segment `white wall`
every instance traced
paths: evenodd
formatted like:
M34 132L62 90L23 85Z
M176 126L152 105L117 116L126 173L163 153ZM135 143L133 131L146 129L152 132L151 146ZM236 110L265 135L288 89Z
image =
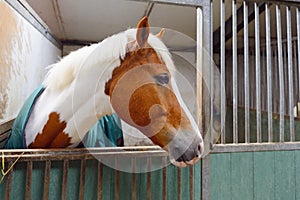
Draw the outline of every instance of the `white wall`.
M56 62L61 54L61 50L54 45L37 30L25 19L5 2L0 0L0 79L0 123L12 119L17 115L19 110L26 99L31 93L42 81L47 71L46 68L49 64Z

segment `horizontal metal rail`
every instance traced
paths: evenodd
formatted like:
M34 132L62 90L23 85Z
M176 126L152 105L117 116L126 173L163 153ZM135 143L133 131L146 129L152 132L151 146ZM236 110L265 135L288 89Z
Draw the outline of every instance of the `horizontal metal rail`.
M96 157L98 158L105 157L121 157L119 156L126 157L155 157L159 156L163 157L168 155L168 153L157 146L139 146L135 147L113 147L93 148L89 148L85 149L79 148L54 149L48 150L50 149L28 149L0 150L0 152L4 154L5 161L13 161L20 157L19 161L38 161L57 160L61 160L66 159L70 160L87 159L92 159Z
M129 1L144 2L158 3L163 4L168 4L182 6L196 7L209 6L210 4L210 0L131 0Z
M61 49L62 49L62 44L59 39L56 38L53 33L52 34L50 30L48 27L32 9L27 3L26 1L22 0L4 0L12 7L21 15L43 35L58 48Z
M212 150L211 153L222 153L241 152L249 152L268 151L281 151L296 150L300 150L300 143L298 142L287 142L285 143L251 143L253 144L248 143L230 144L216 144Z

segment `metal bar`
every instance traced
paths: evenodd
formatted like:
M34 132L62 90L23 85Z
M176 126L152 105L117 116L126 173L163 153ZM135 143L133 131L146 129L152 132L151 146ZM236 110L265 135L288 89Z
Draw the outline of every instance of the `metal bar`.
M213 54L212 39L212 32L213 34L212 27L213 29L212 22L212 4L213 2L209 0L209 4L208 6L204 6L201 8L197 8L197 44L201 44L201 47L205 49L209 54L211 58ZM202 178L201 182L202 190L202 199L205 200L209 200L210 198L210 181L209 168L206 167L209 166L209 159L202 159L202 172L201 170ZM206 78L211 78L211 76L210 69L209 71L204 67L203 71L207 70L207 72L205 72ZM211 142L213 130L209 130L209 138L208 142ZM209 97L208 94L203 94L205 95L201 98L205 98ZM206 127L208 128L212 127L212 123L211 122L210 127ZM209 148L211 149L211 144L209 144ZM211 68L212 63L211 63L209 69ZM208 108L203 106L205 110L206 109ZM197 57L197 62L198 60L199 57ZM201 52L200 56L202 56ZM208 157L210 156L206 156L206 158ZM207 121L209 120L204 119ZM209 83L211 83L210 80ZM210 119L212 118L207 118Z
M114 188L114 198L115 200L119 200L120 198L119 194L120 188L120 174L119 170L114 170L115 177ZM115 169L120 169L119 166L118 156L117 158L116 156L115 161Z
M293 55L293 77L294 93L294 102L295 106L293 110L294 112L296 108L296 113L293 114L294 117L298 117L298 111L299 105L298 107L299 100L298 102L299 97L298 90L299 92L298 85L298 81L299 83L298 76L298 68L297 53L298 55L297 48L297 44L295 40L294 42L292 38Z
M282 47L282 34L281 17L280 6L278 5L276 5L276 18L277 24L276 22L277 28L277 38L278 58L278 63L279 83L279 113L280 117L279 122L280 142L284 142L284 100L284 78L283 67L283 63L282 56L283 58Z
M143 16L142 17L146 16L150 17L150 15L152 11L154 4L153 2L149 2L147 7L145 11Z
M95 159L95 155L97 158L106 157L114 157L117 155L121 155L125 157L145 157L145 156L149 157L166 156L169 154L160 148L154 146L150 147L144 146L146 147L134 147L126 148L128 147L121 148L117 147L113 148L96 148L82 149L78 148L56 149L51 149L51 152L47 151L44 149L18 149L10 150L6 149L2 150L7 161L11 161L15 159L20 157L20 161L30 161L63 160L65 159L70 160L76 160L84 158L87 159Z
M167 174L166 167L163 167L162 174L162 196L163 200L167 200L167 180L166 178ZM167 162L167 157L162 157L162 166L166 166Z
M196 16L197 25L196 23L197 33L196 62L197 81L196 85L197 89L197 113L198 111L197 119L197 123L201 132L205 130L203 123L205 115L203 114L205 113L203 103L202 103L204 98L203 91L203 48L203 13L201 8L199 7L196 12L197 12L197 18Z
M67 155L72 155L80 153L80 154L85 153L103 153L107 152L107 153L111 152L117 154L118 154L122 152L128 153L133 152L161 152L167 152L163 150L162 149L162 148L158 146L130 146L126 147L105 147L85 148L60 148L54 149L56 148L51 149L51 154L62 153L69 154ZM38 153L39 154L43 153L45 154L49 153L49 150L43 149L16 149L12 150L6 149L0 150L4 152L8 152L15 153L19 154L24 152L26 154L34 154ZM151 155L146 155L149 156Z
M296 16L297 20L296 18L297 34L297 47L298 51L297 49L298 55L298 82L299 80L298 84L299 94L298 101L300 101L300 12L299 8L296 8Z
M64 160L63 167L63 173L62 188L62 196L61 198L62 200L66 200L67 193L68 179L68 172L69 164L69 160L65 159L67 160Z
M273 102L272 107L273 113L279 113L279 81L278 64L277 45L272 45L272 50L271 48L272 54L272 61L273 65L274 73L272 73L272 78L273 88L272 86Z
M260 89L261 82L261 78L260 73L261 75L260 58L260 43L259 16L259 9L257 3L254 3L255 17L255 56L256 62L255 60L256 70L256 103L257 121L256 119L257 127L257 141L258 143L262 142L261 129L261 87Z
M33 165L32 161L28 161L30 162L27 162L27 166L26 181L26 187L25 198L26 200L30 200L31 198L31 194L32 178L32 169Z
M10 197L12 186L12 182L13 172L13 168L7 175L6 185L5 188L6 186L5 191L5 198L3 199L8 200L12 199L10 198L11 196Z
M288 73L288 69L287 65L288 67L287 60L287 43L283 43L283 58L284 74L284 83L285 99L289 98L288 97L288 75L287 75ZM288 115L289 111L288 106L288 102L290 101L286 100L285 103L285 115Z
M220 45L220 37L221 27L220 27L213 32L213 44L214 52L219 52L221 46ZM225 28L226 30L224 34L225 36L225 42L226 42L232 38L232 16L228 18L225 23ZM237 11L237 32L241 31L244 27L243 24L244 24L243 19L243 7L241 6ZM251 22L255 19L255 15L253 7L249 7L249 13L247 18L249 23ZM264 11L264 6L263 6L265 2L259 2L258 5L259 9L259 13L265 12Z
M250 115L249 96L249 43L248 36L249 38L248 31L248 4L245 0L243 3L244 11L244 73L245 97L245 143L250 143Z
M44 179L44 183L43 198L44 200L48 200L49 198L49 193L50 177L51 161L49 160L48 159L45 163L45 168L44 172L45 170Z
M299 0L247 0L250 2L263 2L268 3L266 2L271 3L275 3L284 5L295 6L299 6Z
M251 69L252 77L252 79L253 81L251 85L250 83L251 89L250 91L252 92L251 98L252 97L251 99L252 103L251 108L255 109L256 107L256 85L254 81L255 79L256 74L255 61L255 48L253 49L251 49L251 65L249 66L253 66L249 69Z
M238 143L238 115L237 111L238 97L238 93L237 95L238 90L237 85L238 85L237 74L237 27L237 23L236 4L236 0L233 0L232 3L232 30L233 34L232 45L232 53L233 61L232 59L233 66L232 77L233 83L232 81L233 93L233 143Z
M82 200L84 199L85 183L85 179L86 165L86 161L83 157L83 159L81 159L81 165L80 180L79 196L79 199Z
M12 7L22 16L36 29L46 38L53 44L57 47L57 48L62 49L62 45L60 41L50 32L50 30L44 22L39 18L37 14L34 13L32 9L29 8L27 4L22 1L22 2L14 0L4 0Z
M262 47L261 50L261 82L261 102L261 109L265 111L267 110L267 74L266 57L266 47Z
M268 142L272 142L273 140L273 124L272 111L272 100L273 102L272 95L272 64L271 39L271 35L270 31L271 27L270 22L270 11L269 4L267 3L265 4L266 30L266 52L267 60L266 58L267 64L267 102L268 122Z
M248 144L244 143L234 144L225 144L227 145L220 144L216 144L214 148L211 152L212 153L220 153L239 152L247 152L270 151L285 151L296 150L300 150L300 143L298 142L290 142L288 143L254 143Z
M222 84L225 84L225 76L226 72L225 65L226 67L225 58L225 0L220 0L220 8L221 6L220 13L220 25L221 33L220 37L221 43L220 47L221 51L220 57L221 57L220 61L221 71L221 86L220 86L222 89ZM226 105L226 96L225 92L221 92L221 126L225 125ZM225 140L226 136L225 127L221 127L221 143L224 144L227 142Z
M137 174L136 169L136 159L134 158L133 157L131 161L132 165L132 200L136 200L136 172Z
M210 198L210 189L209 187L210 179L209 181L210 176L210 154L209 154L203 158L202 159L202 172L201 170L202 176L202 199L207 200L211 199ZM206 184L204 188L203 187L203 181ZM206 186L207 184L208 186ZM203 197L204 195L204 199Z
M129 1L144 2L149 2L163 4L167 4L180 6L197 7L205 6L210 3L206 0L188 0L190 1L182 0L131 0Z
M177 181L178 197L178 200L182 200L182 172L181 168L177 168L177 172L178 176Z
M293 76L293 71L292 52L292 36L291 17L291 10L289 6L287 6L286 9L287 30L287 37L288 55L288 67L289 85L289 107L290 125L290 140L292 143L295 139L294 122L293 110L294 104L294 99Z
M214 74L214 62L212 62L211 60L207 60L210 65L210 83L209 87L210 93L210 125L209 130L210 128L209 134L210 138L209 139L210 144L209 147L212 148L214 144L214 136L221 133L217 133L217 131L214 127L214 122L220 120L214 118L215 112L215 106L214 98L215 100L216 98L216 102L218 101L216 96L220 94L215 94L215 88L214 79L215 81ZM209 34L209 38L210 40L206 42L211 44L209 45L212 47L213 46L213 42L211 39L213 36L213 24L212 26L213 18L213 11L212 6L213 8L212 1L211 0L211 5L209 11L209 13L206 13L205 17L208 17L210 20L208 25L207 23L207 29L210 31L206 34ZM210 57L213 57L213 50L214 49L210 48L208 52L209 52Z
M189 166L189 185L190 193L189 191L190 196L190 200L194 200L194 194L195 196L194 191L194 166Z
M98 177L97 184L98 184L97 187L97 198L98 200L102 200L102 184L103 170L103 166L101 162L99 160L98 163L98 175L97 179Z
M147 158L147 195L146 193L147 197L147 200L151 200L151 158Z

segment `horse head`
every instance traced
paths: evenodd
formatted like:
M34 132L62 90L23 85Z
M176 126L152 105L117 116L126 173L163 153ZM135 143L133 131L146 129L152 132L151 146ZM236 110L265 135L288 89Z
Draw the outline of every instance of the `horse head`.
M162 43L161 39L164 33L164 29L156 36L150 34L150 28L148 22L148 18L144 17L137 25L136 36L135 40L129 41L126 46L126 55L122 59L120 65L113 70L111 79L105 83L105 94L109 96L111 104L114 110L122 120L141 131L145 135L152 140L153 143L160 146L169 152L171 162L177 166L182 167L195 164L204 152L203 139L193 118L182 99L172 74L175 68L167 48ZM155 46L159 43L159 47Z

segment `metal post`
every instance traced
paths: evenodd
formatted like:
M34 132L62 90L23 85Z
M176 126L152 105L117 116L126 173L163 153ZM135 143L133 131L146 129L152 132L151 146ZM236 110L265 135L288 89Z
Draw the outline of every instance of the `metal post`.
M273 124L272 115L272 100L273 102L272 95L272 70L271 65L272 67L271 58L271 35L270 31L271 27L270 22L270 10L269 5L267 2L265 5L266 26L266 54L267 60L266 58L267 64L267 101L268 121L268 142L272 142L273 140L273 127L272 122Z
M300 101L300 12L299 8L296 8L296 18L297 18L296 22L297 26L296 24L297 28L297 48L298 50L297 49L298 55L298 77L299 83L298 81L299 94L298 101Z
M290 140L292 143L295 139L294 126L293 105L294 107L294 96L293 91L294 93L293 84L293 72L292 53L292 36L291 17L291 10L289 6L287 6L286 9L287 30L287 37L288 55L288 68L289 86L289 109L290 127Z
M212 74L210 70L209 69L209 73L204 71L205 69L206 68L202 68L203 56L203 52L200 50L204 49L208 52L211 57L212 55L212 2L209 0L204 1L210 4L209 5L197 8L197 69L199 70L203 69L202 73L205 73L206 78L211 78ZM209 170L209 155L202 159L202 200L206 200L210 199L209 185L209 179L210 175ZM208 142L211 142L211 135L214 131L210 130L209 134L209 138ZM200 83L198 80L197 84L203 84L202 83L200 79ZM202 91L198 91L199 94L203 95ZM211 81L206 81L210 84L211 84ZM206 98L201 96L200 96L201 99ZM211 129L212 125L212 124L208 127ZM198 108L202 109L201 108L202 104ZM201 86L203 85L200 85L200 89L202 89ZM210 114L213 112L211 110ZM201 109L202 113L204 112ZM197 86L199 89L199 85ZM212 108L212 104L210 108ZM210 118L211 120L211 115Z
M233 51L232 49L233 57L232 55L233 69L232 73L233 93L233 143L238 143L238 115L237 111L238 97L237 93L238 91L237 84L238 86L237 77L237 25L236 4L236 0L232 0L232 29L233 27L232 33L233 31L232 45Z
M278 58L278 63L279 83L279 113L280 117L279 121L280 131L280 142L284 142L284 100L284 79L283 66L283 62L282 58L283 56L282 49L282 45L281 18L280 6L278 5L276 5L276 9L277 33L277 38Z
M220 57L221 57L220 61L221 69L221 84L225 83L225 72L226 74L225 67L225 0L220 0L221 12L220 19L221 35L220 33L221 40L220 38L221 43L220 47L221 53ZM225 92L221 92L221 126L225 124L225 116L224 116L226 113L226 97ZM221 128L221 143L224 144L226 143L225 131L225 127L223 128ZM222 87L222 86L223 85L219 86Z
M31 195L32 181L32 173L33 165L32 161L28 161L27 164L27 168L26 183L26 189L25 198L26 200L30 200L31 199Z
M248 31L248 2L244 1L243 3L244 9L244 77L245 97L245 143L250 143L250 119L249 100L249 50Z
M260 73L261 75L260 58L260 39L259 20L259 9L257 3L254 3L255 15L255 48L256 68L256 102L257 122L257 142L260 143L262 142L261 129L261 86L261 78Z

